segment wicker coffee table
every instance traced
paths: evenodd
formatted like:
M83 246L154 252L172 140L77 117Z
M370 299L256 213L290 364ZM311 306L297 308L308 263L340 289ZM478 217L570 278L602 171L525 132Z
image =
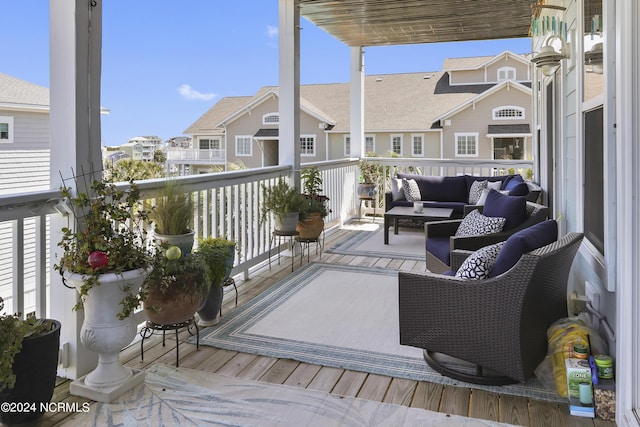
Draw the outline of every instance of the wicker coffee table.
M394 234L398 235L398 219L418 220L424 222L449 219L453 213L453 209L447 208L433 208L425 207L423 211L419 213L414 211L413 207L396 206L392 208L384 214L384 244L389 244L389 234L388 229L393 220Z

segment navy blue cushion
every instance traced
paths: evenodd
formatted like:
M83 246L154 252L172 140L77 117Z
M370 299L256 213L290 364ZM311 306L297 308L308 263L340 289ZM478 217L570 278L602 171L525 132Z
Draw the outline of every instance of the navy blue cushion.
M426 240L426 250L439 259L447 265L451 264L450 263L450 245L449 236L443 237L431 237Z
M427 176L411 174L397 173L398 178L414 179L418 185L421 195L422 200L453 202L457 201L464 202L468 201L468 192L464 176L449 177L435 176Z
M510 191L512 188L520 183L523 183L524 181L521 175L517 174L519 175L511 175L506 178L503 182L502 190L508 190Z
M448 276L455 276L456 272L457 271L449 270L441 273L440 274Z
M512 187L508 190L510 196L527 196L529 193L529 189L528 185L524 182L518 182L517 184L510 186ZM510 181L513 182L514 180Z
M494 217L502 217L506 219L503 229L505 231L515 227L523 223L527 219L526 206L526 198L523 196L513 196L501 194L500 192L494 190L490 190L485 202L483 213L485 216Z
M554 220L547 220L526 228L515 233L507 239L497 258L489 277L494 277L504 273L513 267L521 257L524 254L552 243L556 241L558 233L557 222Z

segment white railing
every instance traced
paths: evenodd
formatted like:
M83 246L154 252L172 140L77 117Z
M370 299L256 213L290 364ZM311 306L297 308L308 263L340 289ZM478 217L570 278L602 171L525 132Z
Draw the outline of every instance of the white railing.
M167 150L167 161L172 162L225 162L225 149L189 149L171 148Z
M35 312L39 317L48 314L48 296L51 270L49 257L50 247L58 242L50 242L48 223L50 215L58 215L65 209L59 204L60 194L59 190L0 196L0 294L5 300L5 310L15 312ZM198 237L223 236L236 241L240 256L236 257L233 274L243 274L248 278L250 269L267 260L273 223L258 224L262 196L261 185L271 185L281 176L290 176L291 167L276 167L178 177L179 181L191 189L195 199L194 226ZM389 190L389 178L398 171L417 173L425 175L491 175L505 173L511 168L527 177L527 170L533 168L533 161L496 161L383 158L368 158L383 164L385 171L385 179L379 195L382 201L384 192ZM326 224L337 224L350 218L358 209L359 200L355 191L359 173L357 160L334 161L302 164L302 168L318 166L323 180L323 194L328 196L331 211L325 220ZM156 197L159 193L163 179L138 181L144 199ZM119 187L126 188L128 184L122 183ZM378 209L379 214L385 209Z

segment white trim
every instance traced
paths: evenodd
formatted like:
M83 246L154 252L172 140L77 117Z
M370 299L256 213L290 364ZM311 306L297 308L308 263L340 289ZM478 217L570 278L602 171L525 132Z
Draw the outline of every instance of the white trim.
M479 157L479 133L475 132L458 132L454 134L454 145L455 143L454 149L455 157ZM475 137L475 154L459 154L458 149L458 139L461 137Z
M347 134L343 135L343 153L344 157L350 157L351 153L351 145L350 134ZM348 147L349 149L346 148Z
M404 143L403 138L403 134L391 134L390 137L390 151L401 156L403 155L403 145ZM400 151L398 154L394 149L394 138L399 138L400 140Z
M300 148L300 156L303 157L312 157L316 155L317 137L317 135L313 134L303 134L305 135L300 135L300 142L299 140ZM311 139L313 143L312 150L312 152L310 153L303 152L302 147L302 141L303 137L305 139Z
M8 137L5 139L0 139L0 144L13 144L14 142L14 135L15 131L14 124L14 117L12 116L0 116L0 123L6 123L7 125Z
M236 135L235 138L235 156L238 157L248 157L253 156L253 139L252 135ZM248 139L249 141L249 153L239 153L239 141L240 139L244 139L242 140Z
M502 66L504 67L499 67L496 72L496 81L501 82L507 80L516 80L517 76L517 70L515 67L507 66ZM506 75L506 77L501 77L501 73L507 74Z
M365 134L364 139L364 144L365 154L370 151L371 152L375 152L376 148L376 135L374 134ZM372 149L370 150L365 149L367 148L366 144L367 142L367 138L371 138L372 140Z
M424 157L425 155L425 144L424 142L425 138L424 134L411 134L411 141L410 139L411 147L411 155L414 157ZM415 137L420 138L420 150L421 152L417 154L415 151L414 138L417 138Z
M279 119L279 113L277 112L271 112L263 114L262 119L262 124L265 125L275 125L279 124L280 120ZM267 119L269 117L277 117L277 121L266 121L266 117Z
M501 120L526 120L526 110L524 107L513 105L504 105L502 106L496 107L492 109L492 120L500 121ZM521 113L521 116L497 116L497 112L498 113L505 110L514 110Z

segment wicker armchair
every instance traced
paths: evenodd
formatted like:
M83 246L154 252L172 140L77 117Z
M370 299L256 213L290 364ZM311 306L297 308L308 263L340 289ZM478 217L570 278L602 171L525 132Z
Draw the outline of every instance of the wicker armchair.
M430 238L448 238L449 244L449 252L459 249L473 251L492 244L504 241L513 234L525 228L529 227L547 219L548 217L548 207L546 206L526 201L527 219L521 224L511 229L497 233L486 235L481 235L465 237L456 237L455 234L463 219L428 222L424 223L425 237L425 246L426 266L427 270L433 273L442 273L452 269L450 262L446 262L429 250ZM482 213L482 206L465 206L465 217L472 209L477 209Z
M447 376L470 383L499 385L526 381L545 356L547 347L546 331L553 321L567 316L567 281L572 262L583 238L581 233L570 233L554 243L524 254L511 269L496 277L477 281L468 281L454 277L430 273L420 274L399 272L399 316L401 344L422 348L427 362L433 369ZM459 363L446 363L442 361L442 354L467 363L466 371Z

